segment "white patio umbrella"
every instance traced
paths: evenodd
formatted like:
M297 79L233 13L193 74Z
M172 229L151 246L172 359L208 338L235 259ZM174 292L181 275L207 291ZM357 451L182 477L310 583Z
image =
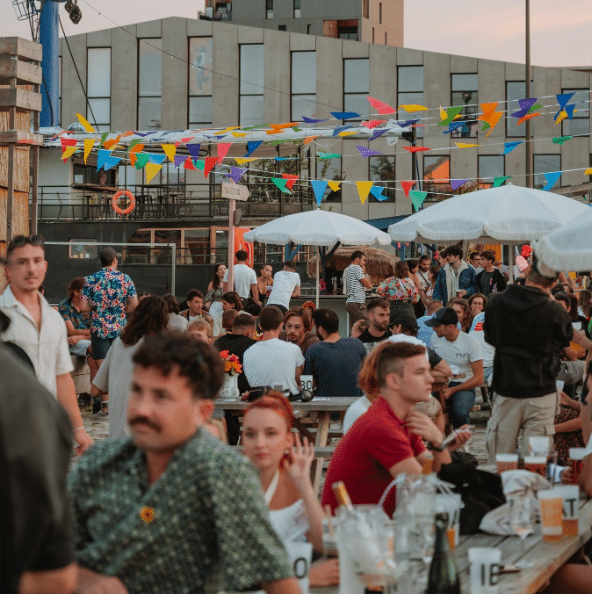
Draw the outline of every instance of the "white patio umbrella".
M586 212L588 207L576 200L546 191L537 190L508 184L504 186L469 193L453 197L412 215L390 226L388 231L392 239L399 242L420 241L432 241L451 242L465 240L475 240L481 243L495 242L508 244L536 240Z
M544 236L532 246L538 259L546 266L556 271L588 271L592 270L592 208L586 207L585 213L579 216L564 226Z
M320 246L331 248L338 242L344 245L370 245L377 243L384 245L391 245L391 239L388 234L358 219L338 213L325 211L318 208L314 210L288 215L272 221L254 229L244 235L245 241L284 245L290 242L300 245L310 245L317 246L317 254ZM316 273L316 306L319 307L319 272L318 257Z

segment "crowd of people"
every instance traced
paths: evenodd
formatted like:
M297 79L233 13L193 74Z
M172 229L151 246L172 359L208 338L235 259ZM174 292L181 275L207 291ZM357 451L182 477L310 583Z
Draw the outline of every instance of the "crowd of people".
M343 276L349 336L342 336L339 313L308 302L298 308L290 301L300 296L301 278L290 260L274 276L271 264L262 265L258 277L244 251L238 251L231 275L224 265L217 265L207 289L190 289L181 308L174 295L139 295L131 278L117 269L122 256L110 247L100 250L100 271L71 281L67 298L52 308L39 291L47 271L42 236L17 236L8 246L5 268L8 285L0 297L0 395L0 457L11 471L0 497L8 519L0 519L0 592L112 593L253 590L289 594L301 591L288 562L291 543L305 541L320 555L323 551L322 504L334 511L338 504L330 485L342 480L354 504L376 504L392 479L403 473L419 474L426 459L433 457L434 472L446 466L471 437L470 425L477 389L488 385L493 394L486 438L489 461L500 453L526 452L530 435L554 437L562 464L571 445L586 446L590 432L590 377L584 360L592 349L590 338L591 291L581 291L578 299L569 280L533 260L522 278L510 284L491 251L473 252L466 263L461 249L453 245L432 258L397 262L392 275L373 287L365 272L365 253L355 250ZM301 377L310 375L316 397L356 397L342 419L343 434L330 461L320 502L309 478L315 448L291 430L294 416L289 400L302 394ZM85 429L71 376L73 356L88 358L94 397L101 402L97 414L109 415L109 439L94 444ZM214 400L228 376L224 363L234 361L239 393L247 400L241 426L236 416L215 409ZM310 585L332 585L340 580L337 560L314 564L309 576ZM584 569L566 566L561 575L565 585L576 588ZM66 480L72 440L83 456ZM592 495L592 455L583 487ZM458 431L453 441L443 443L449 424ZM244 457L228 448L241 440ZM395 510L394 495L384 503L389 514Z

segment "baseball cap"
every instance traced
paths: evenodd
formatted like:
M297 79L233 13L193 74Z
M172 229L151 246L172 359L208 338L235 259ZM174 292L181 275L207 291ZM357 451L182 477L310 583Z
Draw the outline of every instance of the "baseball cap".
M417 321L415 317L407 313L403 313L393 317L393 322L389 321L389 327L396 325L401 325L403 330L411 330L417 332L418 330L418 326Z
M99 254L99 259L110 262L115 258L121 259L121 254L111 247L106 247L101 250Z
M432 318L425 321L425 325L429 327L435 327L441 325L456 325L458 322L458 316L456 312L451 308L446 307L440 309L434 314Z

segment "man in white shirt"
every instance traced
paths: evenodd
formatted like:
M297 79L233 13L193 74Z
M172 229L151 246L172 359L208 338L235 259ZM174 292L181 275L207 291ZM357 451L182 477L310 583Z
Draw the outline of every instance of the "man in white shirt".
M349 321L350 331L355 322L362 319L367 319L366 302L365 290L373 288L371 283L365 275L364 269L365 263L365 255L362 251L356 250L351 255L351 264L345 270L343 274L344 286L344 292L347 296L346 301L346 310L349 315Z
M267 305L274 305L280 309L284 315L288 311L291 297L300 297L300 288L301 280L299 275L296 271L296 267L294 261L285 261L282 271L278 271L274 276L272 290L268 300Z
M282 313L276 306L267 306L261 310L259 317L259 325L263 333L260 341L246 350L243 356L243 366L245 375L251 387L266 386L279 387L283 390L289 390L293 395L300 392L300 378L305 360L299 347L294 344L280 340L279 335L282 329L283 319Z
M226 272L223 279L224 293L228 292L233 290L238 293L243 301L247 300L252 295L253 300L259 305L261 305L257 288L257 277L255 271L247 265L248 253L244 250L240 250L235 253L236 263L233 268L233 274L234 288L228 287L228 269Z
M86 432L79 409L73 381L70 373L73 369L67 341L67 332L65 324L59 313L51 307L39 292L39 288L44 281L47 268L43 244L43 237L37 235L29 237L18 235L8 245L5 272L9 285L0 297L0 309L10 320L10 326L1 334L4 341L14 343L25 351L33 364L38 381L53 394L68 412L73 429L73 435L81 453L91 446L93 441Z
M458 373L455 377L465 381L451 381L448 388L442 391L443 398L450 401L451 416L454 429L470 423L469 412L475 402L475 388L483 383L483 360L479 343L472 337L458 329L458 316L452 308L442 308L431 319L426 321L425 324L434 328L435 334L432 336L430 346L454 371L454 367L458 368Z

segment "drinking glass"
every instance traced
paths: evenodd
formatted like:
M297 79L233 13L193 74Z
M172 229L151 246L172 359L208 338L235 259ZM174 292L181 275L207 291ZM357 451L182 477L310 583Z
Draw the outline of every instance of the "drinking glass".
M514 496L510 498L510 524L513 531L520 537L521 547L521 554L524 555L525 551L525 540L528 535L533 532L534 526L534 508L532 499L530 494Z

